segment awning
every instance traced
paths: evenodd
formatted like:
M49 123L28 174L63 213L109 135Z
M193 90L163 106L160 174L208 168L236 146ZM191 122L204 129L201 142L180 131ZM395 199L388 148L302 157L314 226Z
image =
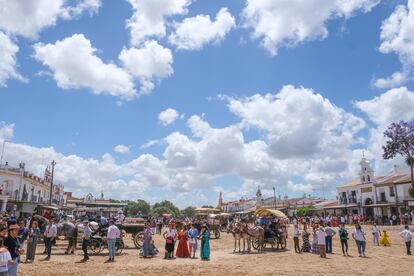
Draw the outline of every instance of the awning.
M339 209L350 208L354 208L359 207L355 204L351 204L349 205L336 205L323 207L322 209Z
M270 216L272 215L278 218L286 218L287 216L282 212L278 210L264 209L258 209L255 213L256 216L263 217Z
M361 206L364 208L375 207L384 207L393 205L395 204L387 203L381 203L377 204L373 204Z
M54 206L46 205L38 205L39 208L48 209L55 210L59 210L59 208Z

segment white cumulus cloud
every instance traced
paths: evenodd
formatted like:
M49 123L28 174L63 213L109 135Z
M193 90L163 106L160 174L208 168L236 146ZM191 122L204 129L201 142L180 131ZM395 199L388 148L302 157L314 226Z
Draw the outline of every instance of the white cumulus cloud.
M178 49L193 50L197 50L202 49L204 45L212 42L217 43L223 40L228 33L236 26L235 19L230 13L227 8L222 8L216 15L215 21L211 20L209 15L198 15L194 17L185 18L182 22L174 24L175 30L169 37L170 43L176 45Z
M133 10L133 14L131 18L127 20L126 25L130 32L131 40L131 45L139 45L144 42L149 38L163 38L166 34L166 18L175 15L182 15L188 13L187 7L191 4L192 0L173 0L175 1L167 0L127 0L132 6Z
M165 126L169 125L176 121L179 117L179 114L175 109L169 108L159 113L158 118L160 123Z
M253 37L257 39L261 39L261 44L271 55L276 55L279 48L284 46L291 47L307 41L327 38L328 32L326 25L328 20L339 18L349 18L359 11L368 12L380 2L380 0L277 0L246 0L246 5L242 12L245 27L253 29Z
M104 63L96 54L97 49L92 46L90 41L82 34L75 34L70 37L48 44L38 43L34 45L35 52L34 57L50 69L57 84L60 88L67 89L73 89L86 88L91 90L95 94L106 94L119 97L122 99L129 100L135 97L136 93L132 76L123 69L112 63Z
M391 88L403 85L404 83L413 79L414 63L414 0L408 0L407 5L398 5L390 16L382 23L381 30L381 44L379 48L380 52L385 53L383 54L393 53L397 54L402 65L402 71L393 73L390 77L380 78L374 81L374 85L379 88Z
M13 124L7 124L3 121L0 121L0 141L9 140L13 138L14 128L15 125Z
M79 15L84 11L97 12L97 11L101 5L101 0L82 0L72 1L68 4L69 1L61 0L38 0L34 1L18 0L8 1L10 0L0 0L0 28L8 33L11 33L25 37L35 39L38 37L38 33L43 29L50 26L54 26L59 18L70 19Z
M154 87L154 81L167 77L173 74L173 70L172 66L173 60L173 56L170 49L164 47L152 40L153 41L146 41L141 48L135 48L123 49L118 57L122 62L125 69L134 77L139 79L141 84L141 93L144 94L149 93Z
M0 86L6 86L6 81L12 78L20 80L24 80L24 78L17 72L16 68L17 66L16 55L19 50L19 47L6 35L0 31Z
M114 147L114 152L121 154L129 154L130 152L130 148L127 146L120 144Z

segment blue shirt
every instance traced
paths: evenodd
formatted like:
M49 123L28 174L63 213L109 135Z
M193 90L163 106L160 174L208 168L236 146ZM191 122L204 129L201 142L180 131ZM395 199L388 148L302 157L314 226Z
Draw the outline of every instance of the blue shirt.
M108 224L108 220L104 217L101 217L100 222L100 224L104 226Z
M346 240L350 239L348 237L348 233L347 229L343 228L340 228L338 232L339 236L340 236L340 240Z

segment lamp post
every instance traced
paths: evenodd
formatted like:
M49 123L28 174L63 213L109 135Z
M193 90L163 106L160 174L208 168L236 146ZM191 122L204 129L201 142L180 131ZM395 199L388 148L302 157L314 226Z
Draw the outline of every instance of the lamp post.
M53 160L51 164L52 164L51 180L50 187L49 203L49 205L52 205L52 193L53 189L54 173L54 167L56 164L57 163Z

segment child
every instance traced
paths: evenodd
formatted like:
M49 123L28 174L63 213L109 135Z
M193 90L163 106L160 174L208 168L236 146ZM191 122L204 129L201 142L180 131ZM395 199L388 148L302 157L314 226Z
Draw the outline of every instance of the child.
M387 230L383 230L383 233L381 239L380 244L384 246L390 246L390 243L389 236L386 231Z

